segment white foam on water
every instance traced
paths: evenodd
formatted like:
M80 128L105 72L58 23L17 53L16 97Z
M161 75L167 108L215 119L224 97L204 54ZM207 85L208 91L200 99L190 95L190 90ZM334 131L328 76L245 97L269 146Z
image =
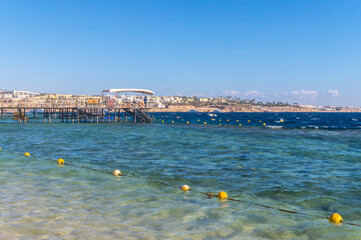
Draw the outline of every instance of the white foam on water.
M280 129L284 127L282 126L269 125L267 126L266 127L274 129Z

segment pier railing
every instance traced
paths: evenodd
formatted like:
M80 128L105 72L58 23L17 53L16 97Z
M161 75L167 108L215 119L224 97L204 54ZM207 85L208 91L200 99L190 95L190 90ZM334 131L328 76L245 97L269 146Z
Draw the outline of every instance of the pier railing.
M95 99L98 101L94 101L94 99L82 99L60 100L52 99L40 100L16 99L0 99L0 108L18 108L35 109L58 108L105 108L109 109L118 108L124 108L137 109L148 108L147 104L142 101L117 101L114 99Z

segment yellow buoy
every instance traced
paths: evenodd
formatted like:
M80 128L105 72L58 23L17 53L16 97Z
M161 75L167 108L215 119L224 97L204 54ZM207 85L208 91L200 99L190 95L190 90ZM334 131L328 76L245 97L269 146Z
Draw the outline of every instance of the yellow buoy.
M57 164L64 164L64 160L60 158L60 159L57 160Z
M239 122L239 120L236 121Z
M174 123L174 121L171 122Z
M199 119L196 121L201 121Z
M226 120L229 121L229 119Z
M205 125L208 123L204 122L204 126Z
M338 213L334 213L329 217L329 221L334 223L338 223L343 222L343 220L341 216L341 215L338 214Z
M163 119L162 122L163 123L164 123Z
M23 154L25 155L23 156L25 156L29 157L30 155L31 154L27 152Z
M115 176L120 176L121 175L121 171L117 169L116 169L111 173Z
M228 194L226 192L222 191L218 193L217 197L220 199L227 199L228 198Z
M258 122L263 122L261 120Z
M190 187L187 185L183 185L182 187L182 191L185 191L190 190Z
M2 150L0 146L0 152Z
M189 124L189 121L187 121L187 124Z
M221 121L221 120L222 119L218 120Z
M250 122L250 120L247 121Z
M263 123L264 127L266 124L267 123Z
M240 127L242 124L239 124Z
M219 124L220 127L222 124Z
M284 122L283 118L282 120L281 118L280 122Z

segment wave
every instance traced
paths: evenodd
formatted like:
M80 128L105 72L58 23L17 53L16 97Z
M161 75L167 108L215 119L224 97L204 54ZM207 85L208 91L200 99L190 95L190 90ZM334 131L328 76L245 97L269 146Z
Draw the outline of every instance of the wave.
M269 125L265 127L275 129L280 129L284 127L282 126Z

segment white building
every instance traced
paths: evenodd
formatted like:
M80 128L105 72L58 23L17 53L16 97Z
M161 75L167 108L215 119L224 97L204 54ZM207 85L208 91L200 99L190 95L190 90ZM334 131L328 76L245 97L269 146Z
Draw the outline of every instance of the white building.
M36 93L28 91L18 91L15 90L11 91L0 91L0 98L24 98L34 96L40 95L40 93Z

